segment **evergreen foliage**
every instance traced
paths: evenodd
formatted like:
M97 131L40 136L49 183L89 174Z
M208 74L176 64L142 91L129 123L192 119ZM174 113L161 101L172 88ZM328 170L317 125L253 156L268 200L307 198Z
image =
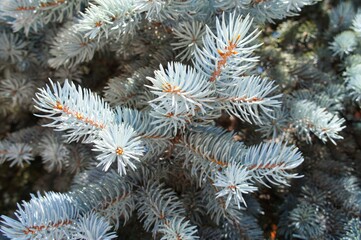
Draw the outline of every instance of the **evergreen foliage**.
M30 198L19 203L13 215L7 213L1 216L0 231L5 239L183 239L264 239L313 239L360 239L361 188L360 183L360 165L353 157L334 158L326 149L331 149L338 154L352 128L357 130L361 116L361 4L356 1L345 1L339 4L324 0L92 0L5 0L0 2L0 105L0 120L3 124L0 137L0 162L3 168L29 168L40 161L47 174L65 177L65 181L55 179L61 190L37 188ZM140 223L143 229L140 234L135 230ZM267 197L277 201L265 204ZM278 213L271 213L271 206L277 208ZM321 14L318 20L312 14ZM304 7L312 11L303 13ZM263 226L273 227L272 232ZM354 154L361 153L353 147Z

